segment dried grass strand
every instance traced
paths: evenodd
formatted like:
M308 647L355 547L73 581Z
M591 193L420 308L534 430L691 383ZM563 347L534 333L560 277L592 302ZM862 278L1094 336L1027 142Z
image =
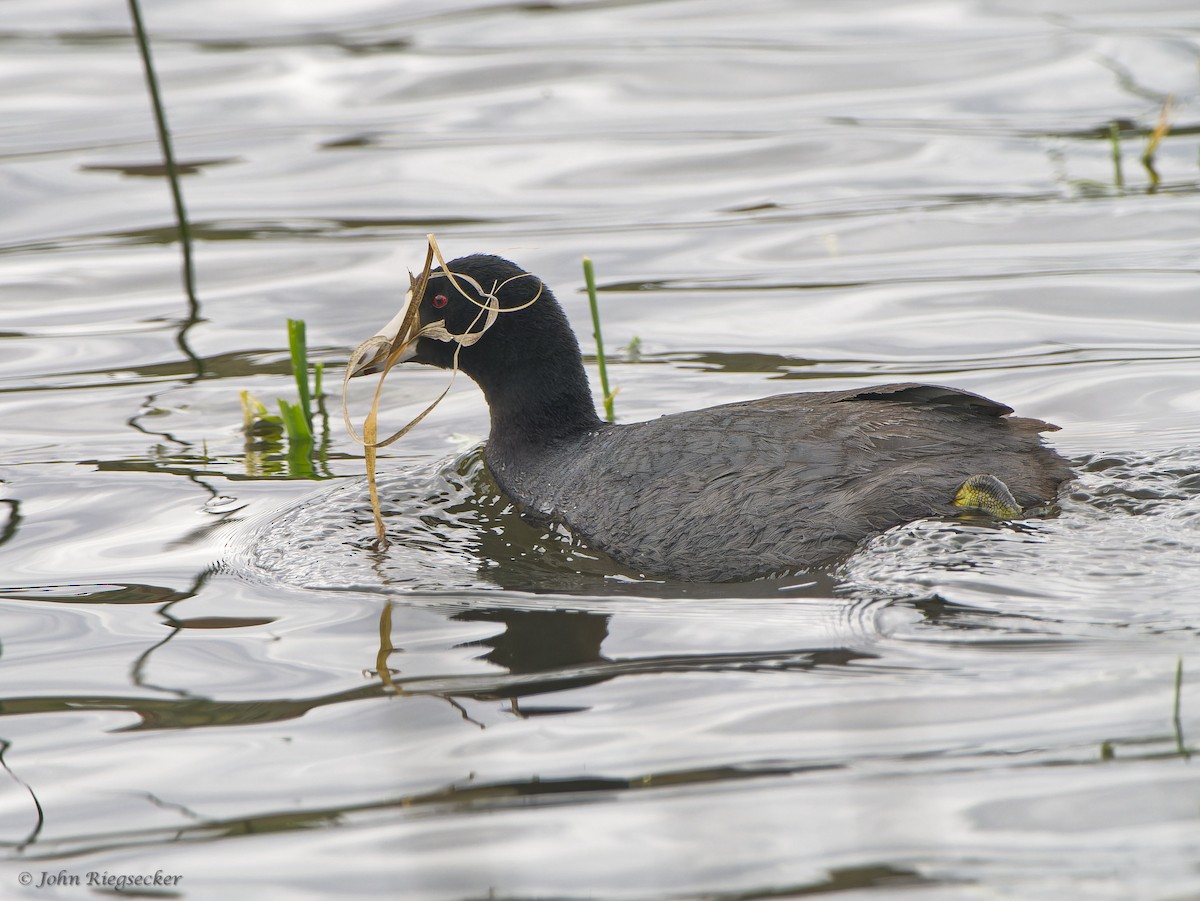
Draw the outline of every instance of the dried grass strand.
M448 394L459 371L459 358L463 347L476 344L498 319L500 314L526 309L541 297L544 287L540 281L534 298L517 306L506 308L500 307L498 293L515 279L532 277L531 273L522 273L495 284L489 292L473 277L452 271L443 256L433 234L428 234L426 258L420 274L414 277L410 271L410 288L404 317L394 338L376 335L361 343L349 357L343 382L343 420L348 433L355 442L363 446L371 508L376 531L377 549L383 551L390 547L381 513L376 471L377 452L403 437L432 412ZM455 344L450 379L444 390L411 421L382 441L378 439L378 415L384 383L389 372L408 348L423 336ZM480 310L463 333L456 334L448 330L444 319L415 328L423 298L429 282L434 257L456 290ZM349 414L348 395L351 375L368 355L374 356L386 349L387 353L360 436L355 430ZM470 285L484 300L476 300L459 283L460 279ZM482 319L484 324L475 331Z

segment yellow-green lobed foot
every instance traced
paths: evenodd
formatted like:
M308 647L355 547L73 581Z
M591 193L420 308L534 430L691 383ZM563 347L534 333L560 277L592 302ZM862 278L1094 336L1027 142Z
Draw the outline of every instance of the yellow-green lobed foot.
M990 474L976 474L965 480L956 493L952 503L956 506L981 511L1000 519L1009 519L1019 516L1023 511L1004 482Z

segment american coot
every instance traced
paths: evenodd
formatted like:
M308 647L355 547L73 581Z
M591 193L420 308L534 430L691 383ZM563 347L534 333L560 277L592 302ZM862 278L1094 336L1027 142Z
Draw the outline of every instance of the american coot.
M597 418L578 344L561 307L540 280L500 257L474 254L448 263L454 281L435 269L420 304L419 325L435 332L412 341L398 359L447 368L457 365L481 387L489 406L491 432L483 455L498 484L533 518L565 524L595 548L646 576L692 581L740 580L821 566L848 554L866 536L918 518L952 515L963 504L1011 514L1050 501L1072 473L1066 461L1042 443L1038 433L1057 428L1039 420L1009 417L1011 408L970 392L909 382L844 391L786 394L664 416L648 422L612 426ZM450 336L482 331L490 296L502 311L473 343L450 341ZM398 335L403 312L381 334L395 349L410 339L417 325ZM353 375L379 370L386 352L360 362Z

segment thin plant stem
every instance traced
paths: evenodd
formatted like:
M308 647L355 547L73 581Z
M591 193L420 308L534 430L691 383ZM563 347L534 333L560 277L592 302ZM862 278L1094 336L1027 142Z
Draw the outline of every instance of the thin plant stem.
M1122 166L1122 160L1120 140L1120 130L1119 125L1115 122L1111 122L1109 126L1109 133L1114 171L1114 180L1116 188L1120 190L1124 190L1124 182Z
M150 49L148 37L143 23L138 0L129 0L129 7L149 93L160 146L167 174L178 229L183 261L183 279L185 293L194 311L198 310L198 305L195 287L195 273L192 252L191 235L179 181L179 175Z
M610 389L607 374L606 360L601 329L593 264L591 258L585 256L582 261L597 350L598 366L606 418L608 422L615 422L614 396Z

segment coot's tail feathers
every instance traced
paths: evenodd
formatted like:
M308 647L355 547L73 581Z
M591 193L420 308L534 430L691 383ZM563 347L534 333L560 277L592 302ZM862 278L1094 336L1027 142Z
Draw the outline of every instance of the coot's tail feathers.
M1039 419L1028 417L1012 417L1006 420L1015 427L1023 429L1029 429L1038 432L1052 432L1061 430L1060 426Z
M1058 426L1031 417L1011 417L1012 408L977 394L949 387L912 383L898 383L849 391L830 397L836 403L869 400L900 403L912 407L937 407L955 409L965 415L982 417L985 423L1000 426L1003 419L1003 430L979 434L980 450L990 449L982 462L990 455L997 467L1003 458L1010 457L1004 466L1009 487L1022 507L1037 507L1054 499L1062 485L1075 477L1067 460L1043 443L1039 433L1058 431Z

